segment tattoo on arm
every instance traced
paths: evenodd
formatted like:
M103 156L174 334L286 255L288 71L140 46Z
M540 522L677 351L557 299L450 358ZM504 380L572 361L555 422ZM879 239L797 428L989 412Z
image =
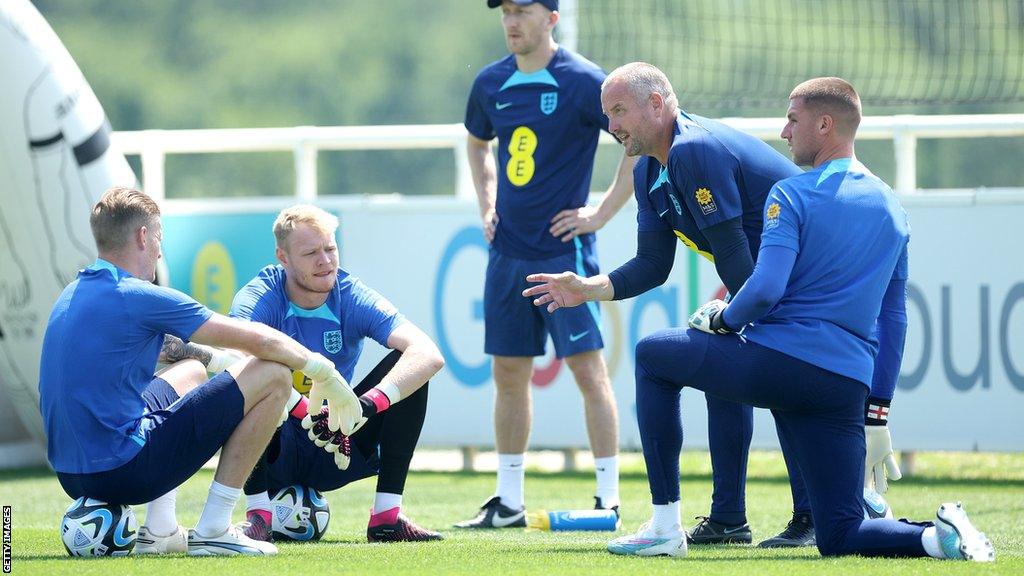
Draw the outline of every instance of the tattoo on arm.
M167 334L165 338L157 361L164 364L172 364L179 361L189 359L195 359L208 366L212 358L213 351L209 347L191 343L186 343L177 337Z

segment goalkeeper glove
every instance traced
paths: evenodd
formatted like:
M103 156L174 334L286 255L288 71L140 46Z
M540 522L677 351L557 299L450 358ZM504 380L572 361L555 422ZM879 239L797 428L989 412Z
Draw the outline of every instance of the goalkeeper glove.
M690 317L688 323L691 328L697 329L710 334L717 334L721 335L736 332L725 324L723 316L728 304L720 299L715 299L699 307Z
M313 381L309 394L309 404L312 410L318 410L326 400L329 409L328 426L332 430L350 434L362 416L362 410L358 399L349 386L347 382L326 358L319 354L313 354L302 371ZM330 366L329 371L325 366Z
M321 354L317 353L312 353L307 360L301 371L314 382L327 379L331 376L335 368L334 364L327 358Z
M210 374L218 374L224 371L231 365L245 357L241 353L230 349L214 349L211 355L211 359L207 365L207 372Z
M869 398L866 403L865 431L866 449L864 486L870 488L873 482L875 490L880 493L885 493L888 488L887 477L895 481L903 477L895 458L892 446L890 433L887 424L889 402L875 398Z
M341 470L346 470L349 466L351 459L351 442L350 435L331 431L327 425L329 411L325 406L319 413L305 416L301 425L308 430L308 436L317 446L334 455L335 465ZM361 418L353 430L352 434L359 430L368 419Z

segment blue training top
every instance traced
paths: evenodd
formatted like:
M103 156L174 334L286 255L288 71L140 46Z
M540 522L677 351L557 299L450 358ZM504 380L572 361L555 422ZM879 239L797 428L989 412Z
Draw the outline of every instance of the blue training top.
M394 329L406 321L404 316L398 312L392 303L358 279L339 268L337 281L324 304L312 310L301 308L290 301L285 290L286 272L282 266L272 265L264 268L234 296L230 316L263 323L285 333L311 350L322 354L334 362L336 368L350 383L363 346L363 339L369 337L386 347L388 339ZM295 371L292 383L298 391L308 395L311 382L301 372Z
M803 173L798 167L762 140L716 121L680 111L668 157L668 166L661 166L656 159L648 156L641 157L634 169L635 194L638 204L638 229L640 233L670 230L687 246L709 260L714 261L710 243L702 231L730 219L741 218L753 259L757 256L762 230L762 212L766 196L777 181Z
M132 277L129 273L102 259L98 259L63 290L51 313L42 345L40 375L40 407L47 436L49 461L55 471L76 474L103 472L117 468L132 459L146 442L154 421L149 417L141 394L153 378L158 357L166 333L187 340L214 313L183 293Z
M482 140L498 138L496 210L499 220L493 244L495 250L510 257L531 260L552 258L573 251L573 243L563 243L549 232L550 221L560 210L582 207L587 201L599 131L608 127L600 102L601 85L606 75L599 67L574 52L560 47L545 69L528 74L518 71L514 54L485 66L475 79L466 108L465 125L470 134ZM583 244L593 243L594 234L579 236Z
M874 330L884 296L892 280L907 280L909 228L906 214L892 190L860 163L845 158L831 161L803 174L781 181L771 191L765 207L762 247L783 247L797 253L783 296L767 314L745 328L743 334L752 341L828 370L860 381L870 387L878 345Z

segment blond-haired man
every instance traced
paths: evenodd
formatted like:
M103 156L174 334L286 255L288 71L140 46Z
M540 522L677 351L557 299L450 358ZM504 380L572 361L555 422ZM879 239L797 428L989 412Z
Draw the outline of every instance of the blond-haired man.
M273 544L251 540L229 522L243 485L277 425L290 394L290 370L301 370L312 378L315 397L328 400L336 416L333 427L349 432L358 423L358 402L330 361L276 330L220 316L181 292L153 284L163 236L158 205L141 191L116 187L103 194L89 218L100 257L61 293L50 316L42 347L40 385L40 406L48 439L48 458L69 497L89 497L115 504L150 503L145 524L139 531L137 553L188 552L191 556L276 554ZM188 359L173 364L153 377L166 335L248 353L207 382L202 364ZM176 487L192 475L220 449L222 455L198 525L187 532L176 523L174 507Z
M321 408L315 404L309 417L300 405L272 441L265 456L246 485L250 536L264 540L272 539L269 492L297 483L324 492L376 474L377 489L367 528L368 541L421 541L442 539L439 533L421 528L400 513L408 469L424 420L427 402L427 382L445 363L431 338L402 315L387 299L338 266L337 218L314 205L297 205L281 211L273 226L278 264L266 267L236 294L230 315L275 327L332 360L346 380L351 380L366 337L393 351L353 388L359 397L363 424L351 437L328 430L321 419ZM294 377L295 387L300 393L309 393L308 375ZM320 446L310 444L307 435Z

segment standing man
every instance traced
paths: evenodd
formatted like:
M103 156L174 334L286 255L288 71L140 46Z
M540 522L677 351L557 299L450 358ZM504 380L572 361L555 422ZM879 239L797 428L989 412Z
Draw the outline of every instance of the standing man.
M246 484L248 535L257 540L271 541L271 504L268 494L296 483L326 492L376 474L377 488L366 531L369 542L441 540L441 534L421 528L400 512L410 464L423 424L427 406L428 380L445 365L434 342L381 295L338 266L338 248L335 240L338 218L315 206L299 205L284 209L273 223L278 265L267 266L235 295L230 316L272 326L333 361L346 381L350 381L367 337L392 350L354 389L360 403L362 420L359 429L349 437L329 430L317 406L308 418L304 401L294 408ZM296 394L310 394L309 374L296 373L293 379Z
M605 80L602 99L611 132L622 142L628 156L641 156L633 173L638 207L637 257L603 278L614 288L614 300L631 298L664 283L671 271L678 241L714 263L719 276L731 295L737 293L753 269L762 230L761 214L767 194L776 181L801 173L798 167L761 140L710 119L680 111L676 95L666 76L652 65L636 62L618 68ZM753 537L745 515L746 468L753 427L753 407L707 395L709 444L713 471L713 490L710 516L704 517L687 533L691 544L751 543ZM788 459L794 506L793 520L784 532L761 543L767 546L795 546L814 545L810 509L799 472Z
M231 513L246 480L280 420L290 391L290 370L301 370L312 379L312 395L318 403L326 399L333 415L331 428L350 433L360 418L358 401L331 362L275 330L218 315L184 294L152 283L161 254L162 232L159 206L145 194L127 187L108 190L91 211L90 224L100 257L63 290L50 316L41 352L40 405L48 440L48 458L65 492L73 498L89 497L115 504L149 503L145 525L139 529L137 553L186 552L196 556L276 554L275 545L254 541L230 524ZM166 336L240 350L252 355L238 360L207 382L202 365L190 359L177 362L153 377ZM196 528L185 531L175 519L175 490L218 451L222 452L208 498Z
M540 270L554 273L572 270L585 277L599 273L593 233L619 210L630 194L632 162L623 157L614 183L597 209L586 207L597 141L605 122L600 105L600 85L606 75L598 66L556 44L551 34L559 19L558 0L487 0L490 8L500 7L505 36L510 55L485 67L475 79L467 106L468 156L479 201L484 237L491 246L484 290L485 352L492 355L495 385L495 432L499 462L496 492L473 519L455 525L462 528L525 527L524 468L532 415L530 385L534 357L544 354L545 340L551 335L557 357L565 360L582 392L589 436L597 473L596 508L618 509L618 421L615 401L601 350L603 345L597 304L552 315L535 309L521 297L526 273ZM491 140L498 138L497 162L491 150Z
M701 307L690 318L691 329L665 329L644 339L637 345L636 364L638 416L654 506L653 517L634 534L611 541L607 549L614 554L685 556L688 548L680 528L678 459L682 441L679 401L682 387L694 387L710 395L771 409L805 481L813 512L817 547L824 556L851 555L992 561L996 557L990 541L972 525L959 502L940 505L934 523L863 518L862 495L865 461L864 404L871 390L876 351L905 336L906 324L881 311L904 309L909 229L905 213L890 188L854 158L854 139L861 117L860 99L850 84L838 78L816 78L797 86L790 95L788 122L782 133L799 164L812 164L813 170L778 182L770 192L763 215L764 229L756 269L729 304L717 299ZM589 289L600 292L612 287L541 275L532 279L548 283L532 291L538 304L556 308L581 302ZM876 330L876 322L887 324L885 330Z

